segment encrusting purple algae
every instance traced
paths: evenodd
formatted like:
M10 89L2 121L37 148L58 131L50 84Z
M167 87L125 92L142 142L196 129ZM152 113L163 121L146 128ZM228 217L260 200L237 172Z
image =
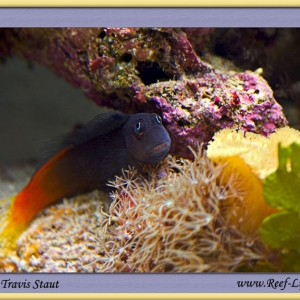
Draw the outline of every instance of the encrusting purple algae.
M207 143L216 131L224 128L233 127L267 136L277 128L287 125L287 121L280 106L274 98L272 90L261 75L261 70L241 72L223 69L222 66L214 66L201 59L194 50L185 32L177 28L72 28L68 29L56 28L24 28L20 29L6 29L1 33L4 37L0 43L0 57L17 54L46 66L75 86L81 87L87 97L91 99L99 106L106 106L126 113L147 112L155 112L162 116L172 140L171 154L178 154L184 157L191 157L186 145L195 147L197 143ZM213 33L212 29L203 28L197 31L199 44L193 42L200 50L205 48L205 36Z

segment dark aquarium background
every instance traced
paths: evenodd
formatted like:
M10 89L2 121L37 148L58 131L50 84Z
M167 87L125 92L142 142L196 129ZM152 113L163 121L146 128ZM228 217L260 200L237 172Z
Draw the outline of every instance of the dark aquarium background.
M58 135L71 130L75 127L80 125L88 121L102 109L83 96L83 93L66 82L64 79L57 76L44 66L24 59L17 56L4 59L0 66L0 138L1 142L0 153L0 164L12 162L27 159L34 159L38 154L39 150L48 139L54 138Z

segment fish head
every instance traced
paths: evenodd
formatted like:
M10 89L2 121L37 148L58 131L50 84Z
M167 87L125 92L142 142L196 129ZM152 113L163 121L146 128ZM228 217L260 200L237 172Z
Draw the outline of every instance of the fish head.
M156 164L160 162L168 153L170 149L171 144L171 140L169 135L166 129L162 124L162 120L160 116L154 113L150 114L146 113L140 113L131 116L129 120L126 123L123 128L123 133L126 141L126 145L129 152L132 156L142 163L151 164Z

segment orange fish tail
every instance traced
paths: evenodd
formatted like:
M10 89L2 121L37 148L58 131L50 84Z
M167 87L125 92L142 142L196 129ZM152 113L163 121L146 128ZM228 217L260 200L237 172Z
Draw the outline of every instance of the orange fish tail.
M21 233L26 230L29 226L32 220L39 211L45 207L47 203L46 204L42 201L38 201L39 199L28 193L28 186L16 196L8 198L4 200L5 202L10 201L10 205L5 204L6 208L3 207L2 217L0 215L0 244L2 247L16 248L16 242Z
M0 238L1 254L5 253L11 249L16 249L16 242L21 233L28 227L28 223L19 221L14 212L15 208L15 202L18 196L12 196L0 201Z
M22 232L26 230L38 212L59 199L64 195L59 189L51 189L47 187L43 180L39 181L39 177L37 175L34 181L33 179L18 195L6 199L0 202L0 247L2 252L5 248L12 249L16 249L16 242ZM49 189L53 191L51 195Z

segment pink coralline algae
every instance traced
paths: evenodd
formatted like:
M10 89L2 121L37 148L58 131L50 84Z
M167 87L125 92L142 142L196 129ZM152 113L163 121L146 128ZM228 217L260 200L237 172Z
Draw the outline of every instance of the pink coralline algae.
M0 56L20 54L26 58L45 65L74 85L82 88L86 96L101 106L105 106L128 113L144 111L158 113L163 116L165 125L172 139L171 153L187 157L190 153L187 146L194 146L199 143L207 143L216 131L228 127L261 134L267 136L277 128L287 125L287 121L268 84L260 75L260 71L254 72L248 71L242 72L227 70L220 66L213 66L200 58L193 48L192 44L205 47L205 37L214 31L206 28L196 30L200 42L195 41L191 44L188 38L193 36L193 31L170 28L108 28L34 29L24 28L22 29L1 29L0 34L4 37L0 43Z
M210 139L214 132L224 128L233 127L246 131L259 133L265 136L272 132L279 126L286 124L286 121L282 113L281 106L277 104L273 97L272 91L264 79L257 74L250 72L228 74L213 72L204 74L200 77L177 82L173 86L170 90L172 91L180 90L173 101L170 101L170 95L166 95L158 89L154 88L146 92L146 95L153 94L149 101L153 102L158 109L163 114L167 129L172 137L173 145L173 152L176 153L181 149L185 149L186 144L193 145L199 141L206 142ZM170 82L167 87L170 88Z

